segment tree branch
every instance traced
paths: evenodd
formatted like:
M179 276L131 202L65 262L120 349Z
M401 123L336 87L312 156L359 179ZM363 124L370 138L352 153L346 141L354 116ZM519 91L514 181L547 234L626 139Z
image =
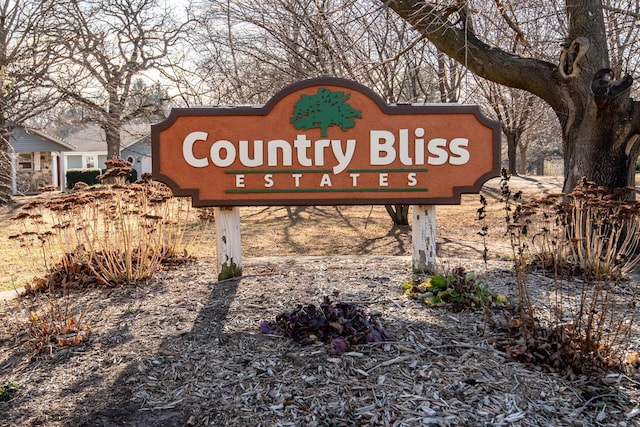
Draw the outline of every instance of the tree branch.
M530 48L530 45L525 36L523 32L519 26L507 13L506 7L503 0L495 0L496 4L501 15L507 24L516 34L516 39L514 43L514 47L513 51L515 52L518 41L526 48Z
M481 77L500 84L525 90L540 97L550 104L553 108L560 109L563 103L559 94L558 85L554 84L557 69L556 65L542 60L522 57L488 45L464 28L457 28L431 5L419 0L393 0L384 2L410 24L419 32L429 39L437 48L463 65L475 74Z

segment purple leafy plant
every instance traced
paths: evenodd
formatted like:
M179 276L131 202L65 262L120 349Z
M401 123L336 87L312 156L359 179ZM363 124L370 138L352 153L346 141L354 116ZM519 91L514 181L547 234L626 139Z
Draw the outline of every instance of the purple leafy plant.
M277 315L274 323L266 320L259 325L263 334L274 334L289 337L300 344L305 345L321 342L325 343L327 353L331 355L338 355L343 353L353 346L358 344L387 341L388 336L383 327L374 320L372 315L365 313L363 309L351 302L332 302L326 295L319 308L312 304L306 305L299 304L296 308Z

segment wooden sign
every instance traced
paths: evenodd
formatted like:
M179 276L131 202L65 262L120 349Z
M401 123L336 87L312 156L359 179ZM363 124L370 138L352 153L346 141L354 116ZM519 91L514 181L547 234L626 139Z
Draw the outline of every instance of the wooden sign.
M263 106L173 109L167 119L152 126L153 178L168 184L177 196L192 196L194 206L209 206L403 204L419 205L458 204L462 193L477 193L487 179L500 175L500 124L485 117L477 106L452 104L415 105L389 105L369 89L352 81L333 78L303 80L284 88Z

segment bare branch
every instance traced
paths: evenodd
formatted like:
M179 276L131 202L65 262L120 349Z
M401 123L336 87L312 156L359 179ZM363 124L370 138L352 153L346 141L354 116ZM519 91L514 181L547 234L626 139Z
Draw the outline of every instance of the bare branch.
M515 52L518 41L527 48L531 47L525 36L523 32L519 26L508 14L503 0L495 0L496 4L501 15L509 27L516 33L516 37L512 51Z
M137 83L146 71L157 70L163 66L162 62L182 37L182 33L189 20L179 23L174 20L172 11L160 9L154 0L124 0L115 2L104 0L66 2L56 10L56 16L60 25L56 33L57 40L64 49L61 54L65 62L51 79L52 83L71 101L84 107L97 123L101 123L107 137L108 158L118 157L120 149L120 129L126 121L162 112L161 104L166 96L155 96L156 88Z

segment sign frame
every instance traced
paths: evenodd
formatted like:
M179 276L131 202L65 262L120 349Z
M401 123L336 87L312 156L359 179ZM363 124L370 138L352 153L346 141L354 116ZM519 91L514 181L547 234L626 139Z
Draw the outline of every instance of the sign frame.
M460 204L462 194L471 193L479 193L484 183L500 174L501 124L485 116L478 105L458 104L388 104L372 90L365 86L347 79L326 77L302 80L285 87L275 94L266 104L259 106L175 108L166 119L151 126L152 166L153 178L163 182L171 188L176 196L188 196L192 198L193 205L198 207L211 206L219 207L246 206L302 206L325 205L385 205L389 204L432 205ZM206 121L206 116L223 117L242 116L253 117L257 120L268 116L279 102L296 92L313 86L327 86L338 87L357 92L368 98L380 108L381 112L388 116L425 115L441 115L472 114L480 124L492 130L493 136L491 146L486 148L494 151L491 168L468 185L453 186L453 195L449 197L425 197L425 193L414 192L411 196L404 195L398 200L374 196L349 198L349 193L343 194L339 197L318 199L313 197L312 192L304 193L307 197L295 198L284 195L274 194L267 199L259 199L248 197L223 200L211 200L200 197L201 188L183 188L170 176L165 173L161 158L161 133L172 126L181 117L195 117ZM457 166L463 173L465 166ZM359 193L357 186L351 193ZM434 171L433 179L439 179Z

